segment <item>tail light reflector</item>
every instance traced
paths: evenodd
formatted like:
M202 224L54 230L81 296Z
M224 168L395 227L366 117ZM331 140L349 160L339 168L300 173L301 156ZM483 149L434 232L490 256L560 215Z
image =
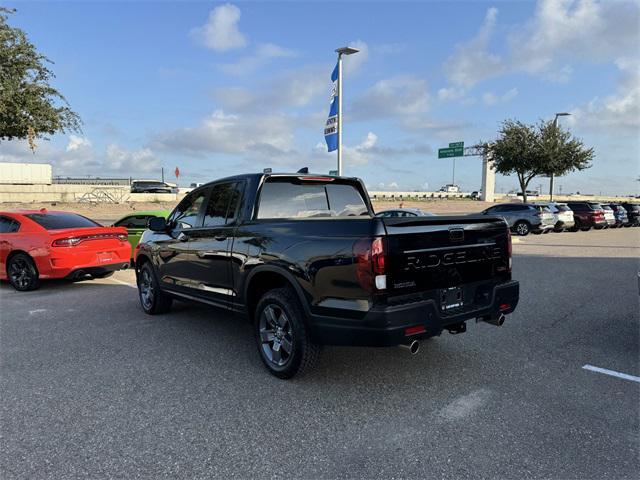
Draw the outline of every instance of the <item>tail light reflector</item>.
M128 235L120 233L115 234L111 233L106 234L96 234L63 238L54 240L51 246L58 247L68 247L77 245L85 241L94 240L116 239L122 242L126 242L128 239Z
M366 291L371 292L385 290L387 286L386 267L386 260L385 243L383 237L376 237L372 239L363 239L354 243L353 252L356 262L356 273L359 283Z
M508 271L511 272L512 270L512 235L510 230L509 229L507 230L508 236L507 244L508 256Z
M405 336L415 335L416 334L425 333L426 329L424 325L416 325L418 326L407 327L404 332Z

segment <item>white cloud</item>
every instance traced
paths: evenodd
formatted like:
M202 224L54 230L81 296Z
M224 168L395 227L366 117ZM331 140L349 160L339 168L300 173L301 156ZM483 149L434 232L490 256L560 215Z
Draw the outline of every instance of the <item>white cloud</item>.
M488 51L489 42L494 30L498 12L496 8L492 7L487 10L483 24L474 38L467 42L459 44L455 47L453 54L447 59L443 67L444 73L452 84L466 89L485 79L498 75L503 72L504 68L503 62L500 56L493 54Z
M351 55L343 56L343 70L345 75L351 75L359 71L364 64L368 60L369 54L369 48L366 42L359 40L349 42L348 46L359 50L359 52Z
M68 152L76 151L88 148L90 148L92 145L88 138L84 137L80 137L75 135L70 135L66 150Z
M107 145L104 165L107 170L121 172L128 172L132 171L141 172L147 172L159 169L159 163L152 151L148 148L144 148L136 150L127 150L115 144Z
M110 175L134 174L158 169L160 164L152 151L148 148L130 150L114 145L109 145L104 152L96 151L88 138L71 135L66 146L58 148L49 143L45 142L36 149L35 153L31 153L26 142L20 141L7 142L3 147L3 152L0 156L0 161L43 163L49 163L53 165L53 175L80 176L89 174L101 176Z
M271 43L266 43L258 46L253 54L241 57L237 62L219 65L219 68L224 72L233 75L246 75L252 73L259 68L265 65L274 59L281 58L290 58L296 56L294 51L281 47Z
M482 95L482 99L485 105L492 106L501 103L506 103L517 97L518 93L517 88L513 88L501 95L497 95L492 92L486 92Z
M179 129L158 134L153 143L154 148L178 152L183 154L196 155L212 153L244 154L242 153L283 154L293 148L293 131L294 125L291 118L277 113L260 115L256 114L227 114L222 110L217 110L201 121L199 126Z
M421 114L427 111L429 106L429 94L426 80L416 76L404 75L381 80L365 91L363 95L353 102L353 115L359 119L387 118L394 116L404 117Z
M615 57L637 52L640 36L638 27L640 20L640 10L637 2L619 2L615 1L601 2L593 0L541 0L538 4L533 19L510 38L511 61L515 69L534 74L547 73L553 78L560 72L560 78L564 79L571 71L571 65L558 65L558 61L575 61L606 62Z
M191 35L200 43L206 47L218 51L225 51L233 49L241 48L247 45L247 41L245 37L238 29L238 25L241 15L240 9L234 5L227 3L213 9L210 13L207 22L200 27L195 28L191 30Z
M615 93L602 98L596 97L588 103L573 110L569 121L579 128L583 128L601 133L609 133L614 135L627 134L640 135L640 61L637 57L632 59L623 57L615 62L620 72L620 78Z
M252 89L241 87L227 87L216 89L212 94L225 111L254 113L258 112L273 111L274 99L277 99L278 108L299 107L307 106L320 96L327 98L327 112L322 113L326 117L328 110L328 102L330 83L326 74L326 67L305 67L286 71ZM283 95L283 89L287 91Z
M367 136L357 145L353 147L350 147L345 145L343 154L346 161L351 165L364 165L368 163L372 160L373 150L377 143L378 137L372 132L368 132Z

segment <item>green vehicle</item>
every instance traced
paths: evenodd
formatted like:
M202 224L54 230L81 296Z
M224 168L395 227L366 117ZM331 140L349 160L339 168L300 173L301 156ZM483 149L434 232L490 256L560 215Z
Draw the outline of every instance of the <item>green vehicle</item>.
M131 213L123 217L114 223L113 226L118 227L125 227L128 232L128 240L132 247L132 255L140 240L142 234L147 228L149 220L154 217L161 217L166 219L171 212L167 210L157 210L155 211L144 211Z

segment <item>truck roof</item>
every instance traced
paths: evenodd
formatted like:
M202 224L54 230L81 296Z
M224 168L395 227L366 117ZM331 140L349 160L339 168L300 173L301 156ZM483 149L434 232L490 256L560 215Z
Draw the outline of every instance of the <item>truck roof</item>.
M250 179L258 180L262 178L279 177L308 177L319 178L324 177L343 180L358 180L358 177L335 176L319 173L306 173L284 172L277 172L267 173L262 172L258 173L251 173L234 175L210 181L203 184L202 187L203 187L211 183L223 181L245 180Z

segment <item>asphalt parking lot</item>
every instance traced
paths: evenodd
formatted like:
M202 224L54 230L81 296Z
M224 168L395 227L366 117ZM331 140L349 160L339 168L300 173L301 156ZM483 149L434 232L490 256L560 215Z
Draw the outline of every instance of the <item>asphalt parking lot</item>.
M0 474L1 478L201 478L205 477L266 478L402 478L413 477L494 478L636 478L640 467L640 397L638 273L640 250L640 228L529 236L514 243L514 277L521 282L521 303L502 328L470 322L467 334L440 336L423 343L420 353L413 357L400 349L326 347L317 371L294 381L280 381L263 370L248 325L215 309L179 303L167 316L151 317L141 313L131 272L120 272L110 279L79 283L49 282L36 292L16 293L6 284L0 286L1 425ZM586 364L629 376L622 377L585 369Z

